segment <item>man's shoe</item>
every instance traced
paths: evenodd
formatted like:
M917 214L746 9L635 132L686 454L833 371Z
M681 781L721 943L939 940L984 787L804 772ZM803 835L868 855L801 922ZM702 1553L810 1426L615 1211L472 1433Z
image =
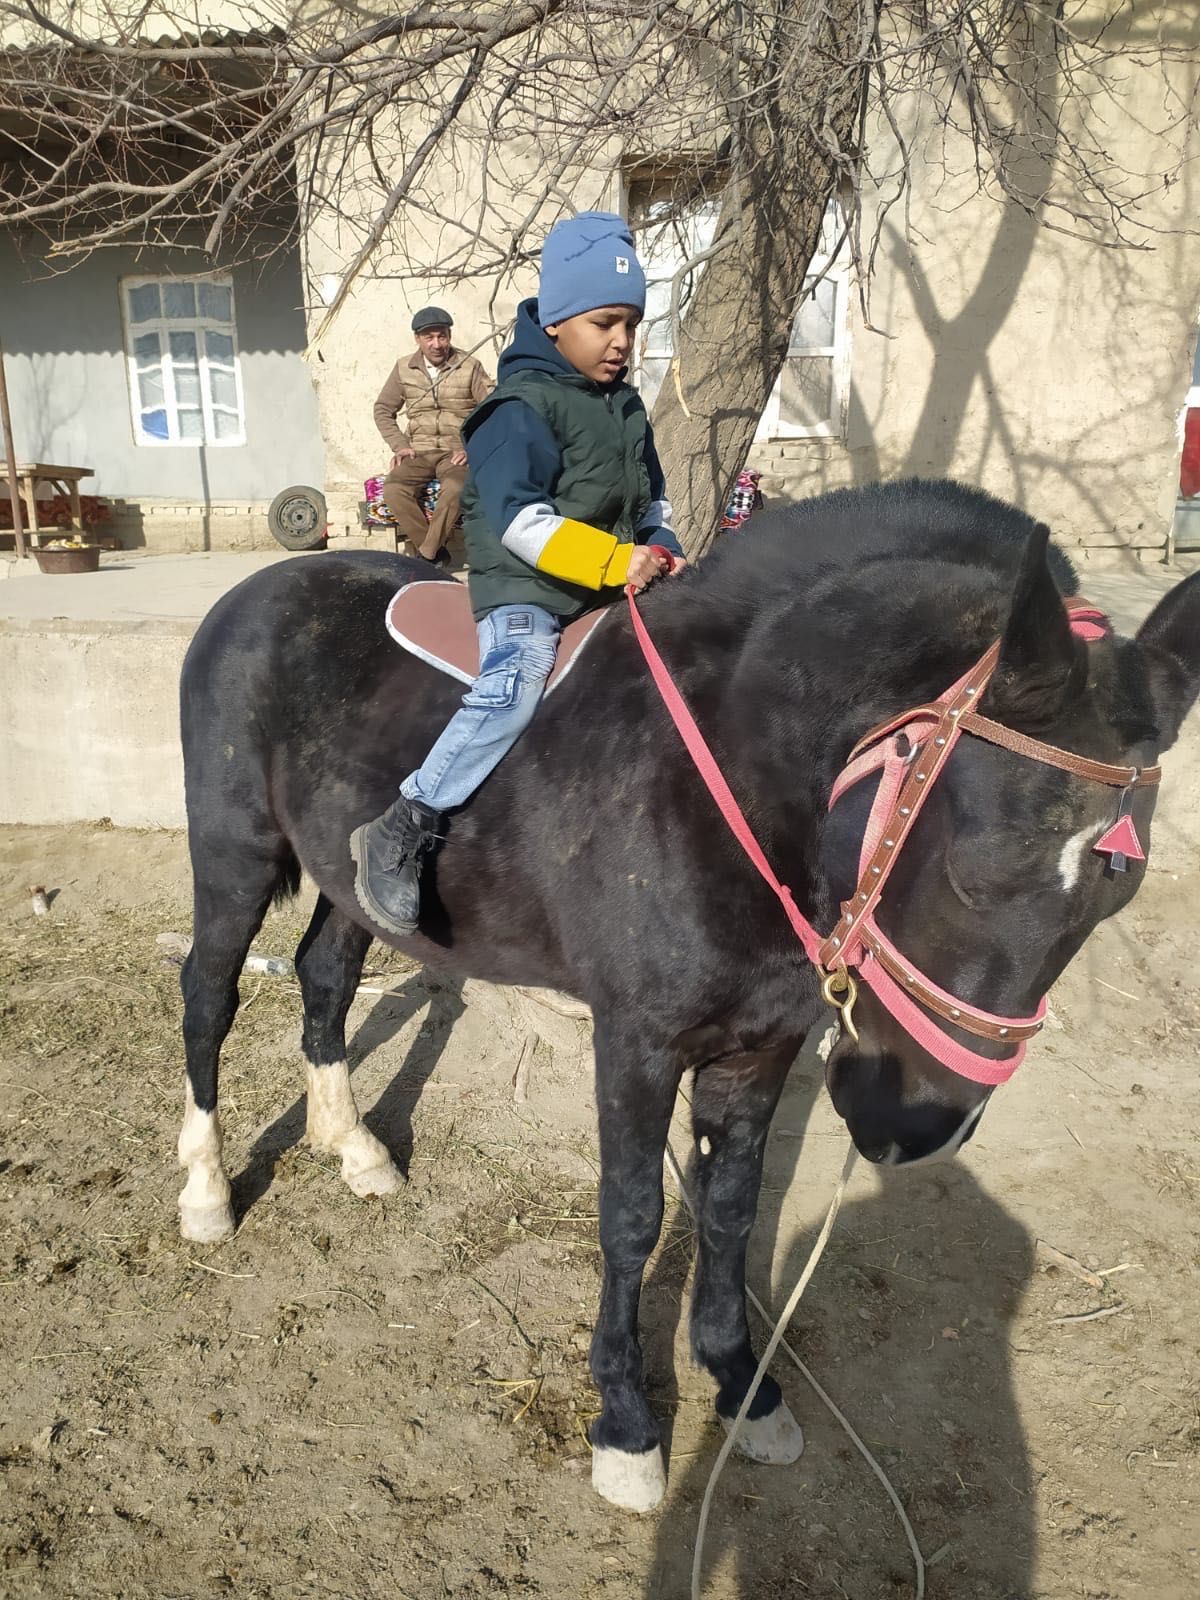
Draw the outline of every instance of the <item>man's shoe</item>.
M350 853L356 865L355 894L359 903L375 923L392 934L405 938L417 930L420 908L420 876L423 860L437 841L442 815L401 795L379 818L357 828L350 838Z
M416 555L426 564L438 567L449 567L451 563L451 558L447 549L443 546L431 557L427 557L418 550Z

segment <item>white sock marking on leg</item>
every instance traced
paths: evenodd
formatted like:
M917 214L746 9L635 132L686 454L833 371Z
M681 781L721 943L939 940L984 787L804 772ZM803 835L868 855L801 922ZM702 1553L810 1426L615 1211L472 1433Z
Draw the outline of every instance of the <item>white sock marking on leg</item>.
M343 1178L354 1192L361 1196L392 1193L400 1187L401 1179L386 1148L361 1122L345 1061L318 1066L307 1062L307 1134L314 1147L333 1151L341 1157Z
M230 1186L223 1168L223 1138L218 1113L202 1111L196 1105L189 1079L185 1087L185 1113L178 1144L178 1159L188 1172L187 1181L180 1195L181 1231L185 1237L200 1242L212 1242L229 1236L233 1231L233 1217L230 1202Z

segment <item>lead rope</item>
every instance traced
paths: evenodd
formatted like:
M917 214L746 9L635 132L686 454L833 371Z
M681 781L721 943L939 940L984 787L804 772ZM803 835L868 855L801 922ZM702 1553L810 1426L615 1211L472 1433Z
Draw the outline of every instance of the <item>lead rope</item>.
M840 1425L884 1489L900 1521L913 1558L916 1575L916 1600L925 1600L925 1564L912 1526L893 1484L850 1422L782 1334L812 1278L828 1241L856 1161L856 1150L851 1142L822 1227L798 1281L776 1322L746 1395L716 1459L702 1500L691 1577L691 1600L701 1600L704 1543L711 1504L719 1478L774 1353L780 1345L825 1406ZM696 1220L695 1208L677 1159L668 1140L664 1160L688 1213ZM747 1284L746 1296L767 1325L771 1325L772 1317Z

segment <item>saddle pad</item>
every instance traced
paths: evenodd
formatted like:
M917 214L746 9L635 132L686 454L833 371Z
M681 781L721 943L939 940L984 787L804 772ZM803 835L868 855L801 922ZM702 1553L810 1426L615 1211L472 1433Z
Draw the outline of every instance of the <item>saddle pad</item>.
M467 588L457 581L417 581L402 587L390 601L386 613L386 626L393 639L411 654L464 683L471 684L479 672L478 639ZM607 608L588 614L567 625L562 635L555 665L546 684L548 695L569 672L592 634L608 614Z

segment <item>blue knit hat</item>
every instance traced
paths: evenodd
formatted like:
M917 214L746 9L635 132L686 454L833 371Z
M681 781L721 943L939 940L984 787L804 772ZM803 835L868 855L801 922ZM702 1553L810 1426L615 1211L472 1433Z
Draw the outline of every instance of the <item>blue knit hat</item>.
M543 328L598 307L626 304L644 312L646 293L645 274L636 256L630 231L622 217L608 212L588 211L557 223L546 238L542 251L538 301L539 322Z

